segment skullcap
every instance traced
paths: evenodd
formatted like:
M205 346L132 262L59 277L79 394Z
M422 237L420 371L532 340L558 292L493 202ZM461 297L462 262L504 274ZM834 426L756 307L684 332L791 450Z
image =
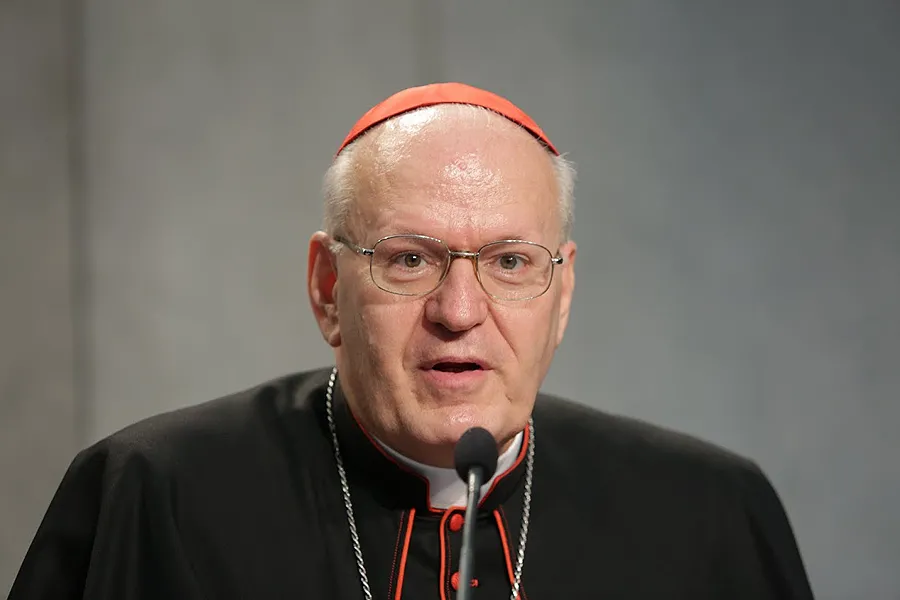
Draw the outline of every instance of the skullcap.
M559 154L544 132L531 117L507 99L491 92L462 83L448 82L431 84L405 89L394 94L373 107L358 120L340 146L336 154L340 153L346 146L373 127L391 118L423 107L444 104L465 104L486 108L502 116L524 128L540 141L554 154Z

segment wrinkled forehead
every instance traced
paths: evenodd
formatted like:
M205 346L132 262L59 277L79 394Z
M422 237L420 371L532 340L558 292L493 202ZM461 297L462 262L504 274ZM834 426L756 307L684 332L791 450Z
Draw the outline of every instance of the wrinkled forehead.
M557 181L551 155L531 134L500 116L472 107L436 107L403 115L383 124L359 141L352 155L355 162L355 199L351 226L359 232L388 234L404 231L465 240L469 243L497 236L515 235L547 241L553 239L560 227Z
M358 155L361 174L372 183L387 185L421 185L463 182L471 184L495 182L502 178L508 185L544 186L554 177L550 153L528 132L509 120L486 109L462 105L442 105L421 109L398 116L380 125L361 141Z

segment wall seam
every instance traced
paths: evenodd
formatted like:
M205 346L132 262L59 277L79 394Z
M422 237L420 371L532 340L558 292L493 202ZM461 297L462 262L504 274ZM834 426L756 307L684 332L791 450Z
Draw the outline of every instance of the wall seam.
M85 18L86 2L82 0L68 0L65 18L68 54L67 110L68 116L67 158L70 206L69 217L70 237L70 284L73 366L73 429L75 449L79 449L87 443L92 415L90 398L92 381L91 373L90 334L90 299L91 285L89 263L89 237L87 197L86 164L85 56L86 46Z

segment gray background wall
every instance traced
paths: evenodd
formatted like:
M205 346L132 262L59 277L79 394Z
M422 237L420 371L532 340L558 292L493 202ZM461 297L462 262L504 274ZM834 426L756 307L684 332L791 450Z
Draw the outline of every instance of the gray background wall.
M140 417L213 397L289 371L328 364L330 357L309 314L304 289L306 241L320 220L320 176L350 124L368 107L399 88L435 80L462 80L509 96L535 117L580 167L575 234L580 249L574 319L545 387L586 403L689 431L754 457L769 472L789 511L819 599L900 599L900 211L900 4L888 1L585 1L451 2L334 0L317 2L114 1L12 0L0 4L0 519L0 593L5 590L74 451Z
M14 573L72 453L85 439L79 435L80 417L76 401L76 354L73 347L75 322L73 316L76 283L73 277L73 224L78 220L69 149L74 141L71 124L72 66L69 56L71 17L65 0L0 2L0 596L5 597Z

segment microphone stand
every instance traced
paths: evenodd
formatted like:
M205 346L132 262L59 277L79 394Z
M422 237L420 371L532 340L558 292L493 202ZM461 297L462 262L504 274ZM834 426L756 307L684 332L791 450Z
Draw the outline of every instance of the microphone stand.
M467 490L467 500L460 558L460 572L459 587L457 591L457 600L470 600L472 587L471 588L474 554L474 538L481 487L483 483L483 471L479 466L474 466L468 471Z

